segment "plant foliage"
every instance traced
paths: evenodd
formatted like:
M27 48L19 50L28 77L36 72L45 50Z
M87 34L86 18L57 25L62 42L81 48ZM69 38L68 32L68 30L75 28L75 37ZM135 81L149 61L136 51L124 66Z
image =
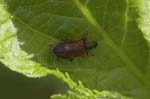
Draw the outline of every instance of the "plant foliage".
M130 99L122 95L125 95L137 99L146 99L150 98L150 66L149 43L150 39L149 26L149 19L150 2L146 0L0 0L0 61L11 70L18 72L26 76L35 78L45 76L51 74L63 81L67 83L72 91L68 91L68 95L55 95L51 97L54 99L98 99L96 98L105 99ZM80 39L88 32L88 40L90 41L94 40L98 42L99 46L93 51L94 55L76 58L73 62L70 62L65 60L57 61L55 56L52 54L52 47L62 40L67 40ZM107 90L109 91L102 91Z

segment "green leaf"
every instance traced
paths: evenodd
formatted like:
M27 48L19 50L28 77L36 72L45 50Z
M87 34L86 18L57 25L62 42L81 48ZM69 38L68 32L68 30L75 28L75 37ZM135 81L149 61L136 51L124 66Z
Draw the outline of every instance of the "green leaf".
M21 0L5 0L0 7L1 12L0 23L0 61L12 70L19 72L27 76L32 77L38 77L45 76L48 74L52 74L56 76L64 81L73 89L79 93L88 96L88 95L97 96L91 89L102 90L114 91L138 99L148 99L150 96L149 78L145 77L145 72L147 72L148 62L149 57L148 54L148 45L145 39L143 38L142 33L138 27L136 21L138 14L136 11L136 6L142 3L135 0L89 0ZM88 41L96 40L99 44L97 49L91 51L94 55L83 57L76 58L72 63L66 60L57 61L55 55L53 55L52 50L53 46L49 47L49 45L55 45L62 40L66 40L79 39L83 37L88 31ZM75 83L71 78L77 81L79 80L89 88L85 88L81 83L79 84ZM59 70L55 69L59 67ZM67 72L67 74L63 73Z
M89 96L79 95L77 93L69 91L68 94L69 95L62 95L60 94L54 95L50 98L53 99L95 99L95 97L94 96L90 96L89 94ZM101 93L101 97L100 95L99 99L119 99L117 98L125 99L129 99L131 98L124 97L117 93L112 93L104 91L102 92Z
M138 5L137 4L137 9L139 13L139 17L140 16L137 20L138 25L141 30L143 33L144 38L146 39L148 44L149 48L148 52L150 52L150 23L149 25L150 21L150 12L149 14L150 8L150 1L144 0ZM147 82L150 87L150 53L147 55L149 56L148 61L147 67L145 75L145 78L149 80L148 82Z
M150 16L149 18L150 13L146 13L150 11L150 1L143 0L143 2L141 2L137 7L138 12L139 10L139 16L140 16L137 21L139 26L143 33L145 38L148 42L149 44L150 40L150 27L149 29L150 25L149 23L150 21Z
M18 28L15 27L13 21L12 23L12 18L13 16L6 11L6 5L3 4L3 1L0 5L1 18L0 19L0 53L0 61L6 66L12 70L23 74L29 77L40 77L45 76L49 74L52 74L61 79L68 84L71 89L76 91L79 93L77 94L82 94L85 98L89 95L92 97L96 98L100 96L95 94L99 94L101 93L97 91L95 92L84 87L82 83L80 81L79 84L78 84L73 81L67 73L63 73L57 69L49 69L43 66L42 65L42 64L36 62L30 59L35 55L30 55L21 49L21 47L20 47L23 43L18 41L17 35L18 31L17 32ZM51 42L54 40L56 39L50 38ZM119 98L122 99L122 97L120 94ZM37 33L39 33L36 31L32 31ZM108 99L110 97L108 94ZM30 28L29 27L25 24L28 28ZM104 94L106 97L107 95ZM103 94L101 95L103 96ZM112 94L113 96L113 93Z

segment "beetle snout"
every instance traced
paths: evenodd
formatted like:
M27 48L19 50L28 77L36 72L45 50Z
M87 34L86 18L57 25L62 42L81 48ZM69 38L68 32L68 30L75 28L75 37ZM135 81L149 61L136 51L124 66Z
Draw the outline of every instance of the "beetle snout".
M99 44L95 41L93 41L92 44L93 44L93 48L96 48L98 45Z
M87 50L90 50L97 47L98 45L99 44L95 41L91 41L93 42L87 42L85 46Z

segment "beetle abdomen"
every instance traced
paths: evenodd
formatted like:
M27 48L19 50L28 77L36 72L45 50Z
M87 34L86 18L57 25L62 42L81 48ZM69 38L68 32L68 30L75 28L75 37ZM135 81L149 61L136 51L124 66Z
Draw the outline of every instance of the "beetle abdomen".
M85 55L85 51L84 42L81 40L77 40L79 41L69 41L58 44L53 50L54 54L58 57L66 58L70 59L68 58L72 58L83 55L84 53Z

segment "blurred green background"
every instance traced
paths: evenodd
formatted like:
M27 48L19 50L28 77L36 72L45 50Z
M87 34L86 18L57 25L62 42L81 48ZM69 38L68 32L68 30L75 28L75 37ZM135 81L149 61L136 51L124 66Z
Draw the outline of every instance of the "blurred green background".
M30 78L28 78L18 73L12 71L5 67L1 64L0 65L0 99L49 99L50 95L57 93L65 93L67 91L68 87L67 85L59 80L53 76L49 75L49 76L36 79Z

